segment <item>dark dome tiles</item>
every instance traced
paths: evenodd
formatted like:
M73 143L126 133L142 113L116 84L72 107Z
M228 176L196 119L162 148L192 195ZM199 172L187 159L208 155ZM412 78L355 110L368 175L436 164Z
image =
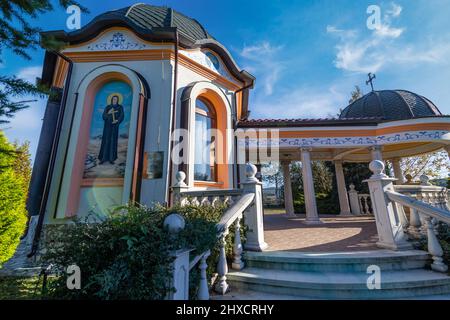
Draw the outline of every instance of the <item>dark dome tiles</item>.
M410 119L418 117L437 116L442 115L439 110L431 101L426 98L409 91L403 90L383 90L379 91L373 91L365 95L352 103L344 109L339 117L341 119L356 117L378 117L387 120L393 120Z

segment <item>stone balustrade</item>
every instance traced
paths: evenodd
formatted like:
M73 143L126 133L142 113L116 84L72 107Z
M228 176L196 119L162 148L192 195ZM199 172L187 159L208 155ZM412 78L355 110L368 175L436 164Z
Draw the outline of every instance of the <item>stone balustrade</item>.
M424 232L428 245L428 251L432 257L433 261L431 268L436 271L445 272L449 269L443 262L443 250L437 238L434 226L436 222L450 223L450 212L447 206L442 206L439 202L439 197L434 194L438 189L432 186L428 185L428 179L424 178L421 179L424 185L408 185L407 187L414 188L409 190L421 190L414 194L404 194L397 191L402 191L406 193L404 186L394 186L393 183L396 179L390 178L384 174L384 162L375 160L370 163L369 167L373 174L366 182L368 182L371 195L379 240L377 246L394 250L411 249L412 245L408 241L414 233L408 232L407 227L423 225ZM409 222L405 215L404 208L408 208L411 212ZM430 196L425 198L430 202L426 203L421 195L428 192ZM418 230L414 230L419 234Z
M373 214L372 205L370 197L370 194L366 194L358 193L358 192L355 188L355 184L350 184L349 186L349 190L348 192L350 205L352 214L357 215L369 215Z
M233 258L231 264L232 269L241 270L244 266L242 259L243 249L255 251L263 251L267 246L264 240L262 198L262 185L256 177L257 169L253 164L247 164L246 169L246 179L241 185L241 189L193 190L188 187L185 182L186 175L181 171L176 174L176 183L172 188L174 204L187 205L210 205L214 206L220 203L225 203L227 208L217 226L218 233L219 255L217 270L218 275L214 290L220 294L224 294L229 290L229 286L227 282L228 264L226 253L226 238L232 229L234 233L233 254ZM209 299L209 289L206 277L207 259L209 252L206 252L193 259L190 265L184 270L190 270L198 263L201 271L198 296L198 300L205 300ZM175 271L173 283L178 292L184 292L188 291L185 280L178 278L184 273ZM246 237L246 243L242 245L241 236L242 221L245 220L245 226L247 230ZM186 295L180 295L179 298L184 299Z
M399 193L406 195L440 209L449 211L450 209L448 205L448 188L431 185L429 177L423 174L420 178L420 184L398 185L394 186L394 190ZM427 232L426 222L415 209L405 208L406 213L409 214L409 220L405 220L405 226L410 235L415 238L426 236ZM433 219L434 230L437 226L436 220Z

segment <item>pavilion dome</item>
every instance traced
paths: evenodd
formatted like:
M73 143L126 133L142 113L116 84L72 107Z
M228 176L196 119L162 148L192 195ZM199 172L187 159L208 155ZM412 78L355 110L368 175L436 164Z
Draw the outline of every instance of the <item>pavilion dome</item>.
M158 31L164 30L164 28L172 28L176 27L178 31L188 38L194 41L208 39L212 39L212 38L202 25L198 21L168 7L162 6L156 6L142 3L138 3L131 6L116 10L106 12L96 17L93 21L94 23L103 20L115 19L119 21L125 21L141 29L151 31L159 30Z
M356 100L346 107L341 113L339 119L376 117L387 120L400 120L434 116L442 116L442 114L433 102L426 98L410 91L402 90L382 90L378 91L373 91Z

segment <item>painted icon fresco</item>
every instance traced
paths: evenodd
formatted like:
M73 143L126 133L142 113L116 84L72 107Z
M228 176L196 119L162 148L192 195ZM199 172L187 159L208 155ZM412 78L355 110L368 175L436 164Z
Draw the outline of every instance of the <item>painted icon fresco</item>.
M123 178L125 170L129 131L132 99L132 91L130 86L126 83L122 81L113 81L105 84L97 93L94 102L87 153L85 161L84 178Z

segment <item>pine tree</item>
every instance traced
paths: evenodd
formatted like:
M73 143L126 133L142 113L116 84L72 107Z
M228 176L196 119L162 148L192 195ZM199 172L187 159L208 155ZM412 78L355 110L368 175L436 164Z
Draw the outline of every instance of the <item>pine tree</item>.
M4 49L9 50L15 54L27 60L31 59L28 49L37 49L39 44L49 49L57 50L61 48L63 44L50 37L45 37L39 41L39 34L41 30L29 22L40 15L55 9L49 0L35 0L31 1L15 0L0 0L0 63L2 62L1 55ZM31 83L15 76L0 76L0 124L9 122L8 119L14 116L18 111L28 107L31 100L23 101L16 101L26 96L42 96L48 93L48 90L37 83ZM66 7L73 4L78 5L83 12L87 12L87 9L79 5L76 1L70 0L58 0L59 6Z

